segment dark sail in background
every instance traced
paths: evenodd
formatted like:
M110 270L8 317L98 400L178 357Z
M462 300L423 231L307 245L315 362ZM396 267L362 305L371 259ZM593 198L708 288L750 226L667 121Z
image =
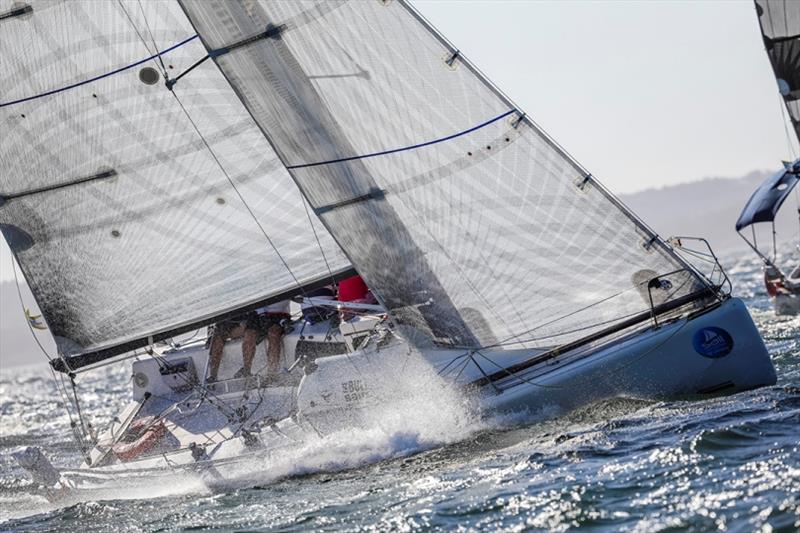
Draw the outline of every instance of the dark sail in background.
M777 81L778 87L787 108L796 136L800 139L800 2L793 0L755 0L756 9L767 54L772 65Z

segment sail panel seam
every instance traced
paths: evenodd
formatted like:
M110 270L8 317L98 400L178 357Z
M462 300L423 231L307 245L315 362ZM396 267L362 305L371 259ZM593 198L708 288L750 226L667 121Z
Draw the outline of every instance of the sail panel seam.
M160 52L143 59L101 75L69 85L34 95L7 102L0 103L0 108L30 101L62 92L95 82L130 69L157 58L178 48L198 38L197 34L187 38Z
M367 154L329 160L304 164L292 165L285 167L290 170L306 168L364 159L407 151L413 150L437 144L463 136L488 126L514 113L519 112L515 109L512 109L487 121L457 133L444 137L425 142L403 147L375 152Z

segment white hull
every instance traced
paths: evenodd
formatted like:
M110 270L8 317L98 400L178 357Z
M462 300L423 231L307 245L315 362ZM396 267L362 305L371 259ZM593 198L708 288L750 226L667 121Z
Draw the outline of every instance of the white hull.
M800 267L794 268L788 276L783 274L781 270L775 265L769 264L764 268L764 281L766 290L773 302L776 314L780 316L785 315L797 315L800 311Z
M404 343L318 359L314 370L303 377L296 395L290 385L267 388L249 421L250 431L243 435L240 425L198 412L194 418L174 417L169 432L181 444L173 450L147 454L127 462L119 461L61 474L63 483L74 487L93 479L105 481L123 475L196 472L206 484L222 486L233 478L240 482L250 474L242 466L248 457L269 455L323 437L327 432L345 425L381 424L380 406L388 404L400 404L422 392L430 397L423 401L436 403L438 394L461 390L481 414L504 413L553 416L601 400L618 397L650 400L673 399L731 393L776 383L776 375L765 347L741 300L730 299L694 317L677 319L656 328L647 328L598 346L587 346L552 357L509 375L501 375L489 360L508 368L524 366L525 362L542 355L542 351L522 350L501 352L488 350L470 358L464 351L432 350L421 355L425 363L405 371L402 379L397 379L398 358L410 352ZM221 393L221 398L253 404L255 389ZM494 374L496 379L477 388L468 385ZM106 448L101 446L92 453L95 461ZM192 450L187 447L192 442L200 444ZM450 368L460 367L456 375Z
M566 364L531 380L531 384L514 385L500 394L487 399L486 404L494 409L507 410L549 405L565 410L573 409L590 402L616 397L649 400L665 400L721 394L728 394L774 384L777 378L768 353L743 303L736 298L723 303L720 307L690 320L681 320L637 338L626 340L571 365ZM695 336L704 329L709 327L722 328L731 335L733 342L732 350L722 357L710 357L699 354L694 345Z
M476 398L476 405L484 412L506 412L534 411L563 412L600 400L617 397L650 400L671 399L736 392L776 383L776 375L767 351L743 303L737 299L731 299L692 319L682 319L626 337L600 347L568 352L482 387ZM346 360L336 357L320 361L318 372L305 377L298 396L299 413L311 419L332 416L333 412L349 408L344 392L348 380L365 378L353 374L351 356ZM489 360L509 367L537 355L529 350L510 352L494 352L487 350L466 365L458 378L459 383L468 384L498 370ZM453 352L435 351L423 355L436 369L443 369L453 358ZM731 348L719 347L715 355L713 332L710 328L720 328L730 336ZM707 355L702 355L695 347L696 337L705 331L709 331L711 346L706 347ZM359 367L366 368L377 365L374 360L357 361ZM359 385L366 390L370 389L369 382ZM329 389L335 393L327 396L321 392Z

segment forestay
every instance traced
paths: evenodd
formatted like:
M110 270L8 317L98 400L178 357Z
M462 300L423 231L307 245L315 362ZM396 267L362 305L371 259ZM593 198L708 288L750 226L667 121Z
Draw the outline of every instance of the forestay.
M792 0L755 0L756 9L767 54L772 65L777 81L779 90L787 108L796 136L800 139L800 2Z
M0 0L0 55L3 67L0 79L0 223L63 355L124 349L150 336L205 320L329 276L327 264L334 273L350 266L316 216L312 215L325 255L324 259L299 192L252 119L212 61L200 65L174 85L174 94L165 87L162 70L174 78L207 54L177 2L107 1L20 2Z
M572 160L402 1L310 2L262 0L245 3L203 0L180 1L209 51L327 228L400 324L415 328L443 344L472 346L503 345L512 347L560 344L649 308L647 284L657 274L669 278L655 289L656 304L686 296L704 288L703 282L660 240Z

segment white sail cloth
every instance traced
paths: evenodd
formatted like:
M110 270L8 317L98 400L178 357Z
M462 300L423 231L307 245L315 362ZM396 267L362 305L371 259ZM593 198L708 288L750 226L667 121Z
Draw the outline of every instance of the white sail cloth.
M316 2L263 0L243 3L214 0L180 0L184 9L214 58L314 208L364 278L398 320L451 344L528 346L566 342L623 317L648 309L647 282L654 275L667 275L669 283L660 283L653 298L658 303L691 294L704 286L668 248L598 185L489 83L403 1Z
M314 215L315 235L299 192L252 119L212 61L202 63L174 86L174 96L166 87L161 73L152 85L144 82L163 68L173 79L207 54L176 2L0 1L0 132L0 223L62 353L67 355L107 349L236 309L321 278L350 265ZM325 259L315 237L320 236Z

